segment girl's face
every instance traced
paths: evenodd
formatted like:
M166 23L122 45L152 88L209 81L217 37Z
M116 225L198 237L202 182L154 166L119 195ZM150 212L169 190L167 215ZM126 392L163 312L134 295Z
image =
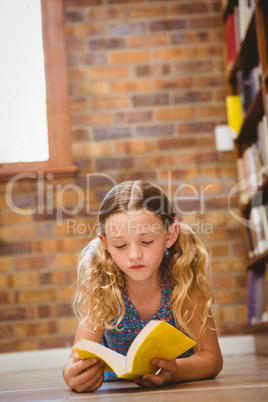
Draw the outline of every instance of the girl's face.
M162 220L157 216L145 210L146 211L137 211L133 213L118 213L113 215L108 218L105 224L105 236L99 234L99 237L119 268L124 272L128 280L143 281L158 277L159 270L165 249L171 247L178 237L179 229L179 224L174 222L166 232Z

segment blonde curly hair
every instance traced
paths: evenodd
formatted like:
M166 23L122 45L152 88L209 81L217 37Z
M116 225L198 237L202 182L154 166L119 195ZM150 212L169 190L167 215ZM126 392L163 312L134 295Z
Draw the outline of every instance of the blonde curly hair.
M165 267L172 291L170 305L174 315L176 326L184 330L193 338L197 338L189 329L188 325L197 307L198 299L198 312L203 325L199 335L204 331L210 308L213 303L213 297L208 277L210 270L210 260L207 250L196 233L186 224L180 222L180 230L178 238L174 244L168 249L163 257L162 265ZM100 240L96 238L89 243L81 253L78 265L77 278L75 285L76 291L73 302L74 310L80 322L90 321L95 327L100 326L107 328L117 328L125 313L125 306L122 296L122 292L125 286L125 279L124 274L118 267ZM153 213L161 219L167 231L170 225L178 220L178 216L173 210L170 202L165 194L156 186L142 180L124 182L112 188L103 201L100 207L98 217L100 234L105 235L105 223L108 217L120 212L127 213L146 209Z

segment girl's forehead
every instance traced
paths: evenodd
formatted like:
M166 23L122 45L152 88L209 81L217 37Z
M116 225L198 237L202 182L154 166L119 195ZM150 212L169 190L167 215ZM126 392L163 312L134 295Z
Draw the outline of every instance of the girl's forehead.
M137 211L129 213L130 212L124 213L120 212L115 214L111 216L106 220L105 227L105 231L107 235L114 236L116 237L131 234L142 235L151 233L156 234L160 234L163 230L164 226L160 217L155 215L149 211Z

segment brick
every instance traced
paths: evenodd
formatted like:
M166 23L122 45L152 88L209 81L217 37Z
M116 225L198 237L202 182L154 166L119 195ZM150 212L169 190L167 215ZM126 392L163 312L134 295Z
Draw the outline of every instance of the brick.
M193 137L184 137L182 138L176 138L160 139L158 142L160 151L164 150L181 149L183 150L188 148L192 148L197 146L197 139Z
M190 57L190 53L189 49L185 48L168 48L166 49L152 49L151 54L152 61L163 60L172 60L187 59Z
M11 266L12 262L11 258L7 257L0 257L0 272L7 272L11 270Z
M174 103L177 104L191 103L200 102L207 102L212 100L212 92L210 91L186 91L188 92L183 92L175 93L174 96Z
M131 18L151 18L159 16L165 16L166 14L166 9L165 5L159 4L151 4L149 5L143 5L139 6L137 5L133 6L128 9L128 17Z
M56 300L56 290L51 288L48 288L44 289L38 289L24 290L16 292L16 302L19 303L36 303L43 302L52 301Z
M179 30L186 29L186 23L185 19L165 19L161 20L157 20L150 22L150 28L152 32L163 31Z
M66 33L67 37L78 37L95 35L99 35L104 34L104 27L103 27L99 25L85 24L81 24L77 23L77 24L66 25Z
M129 127L109 127L111 128L104 129L102 128L98 129L94 129L94 137L97 141L110 139L123 138L131 137L132 135L132 129Z
M213 167L204 167L203 172L203 176L206 177L214 177L219 178L219 177L223 178L234 177L236 176L236 168L233 166L222 167L220 166L215 166Z
M3 226L2 224L1 229L0 238L0 242L9 242L13 239L11 235L11 228L8 226Z
M149 141L143 140L136 141L132 140L132 141L117 142L116 145L116 152L120 154L123 153L129 154L134 153L141 153L150 152L155 150L155 145L153 141Z
M214 131L216 124L214 121L197 121L199 122L183 123L179 124L179 130L178 128L179 133L185 134L194 133L210 132L214 132Z
M225 117L226 115L226 109L225 105L220 105L214 106L210 105L202 107L200 106L199 105L197 112L198 117L208 117L212 116Z
M205 148L215 148L215 136L213 136L210 134L206 135L200 135L199 140L200 147Z
M159 125L145 126L141 126L137 127L137 136L141 137L142 136L158 136L172 134L174 133L174 125L172 124L167 124L165 125Z
M154 64L150 65L151 64L140 65L136 66L136 75L139 76L148 76L152 75L153 76L157 76L168 75L170 72L170 65L168 64L156 63L158 64Z
M74 317L72 317L70 318L60 319L59 324L60 333L63 334L75 334L77 328L79 323L78 324L78 320Z
M77 129L73 131L73 137L75 142L89 140L90 138L90 131L86 129Z
M162 155L158 155L138 156L135 159L135 161L137 166L141 166L148 167L146 166L154 167L158 167L172 165L172 166L177 165L178 162L177 155L167 154L168 155L160 154Z
M71 102L71 108L72 112L78 111L82 111L86 110L88 106L87 99L85 98L78 98L76 99L72 99Z
M119 38L110 38L106 39L103 38L99 39L89 40L88 45L91 50L108 50L113 49L124 48L126 47L126 43L125 39Z
M193 84L194 86L199 88L202 87L210 87L225 86L225 81L224 76L216 75L208 75L210 76L194 77L193 80Z
M85 51L85 44L83 40L81 39L69 37L68 39L67 37L67 47L68 51L72 52L73 51Z
M75 280L76 274L73 270L72 272L66 271L53 271L55 272L47 273L42 273L38 274L38 284L41 285L63 285L67 283L73 283Z
M219 275L213 275L212 280L212 285L215 290L215 288L220 289L231 288L233 285L233 281L231 276L229 275L217 274Z
M92 67L90 71L90 76L92 80L97 80L102 79L106 80L106 79L127 78L129 74L129 70L128 67L112 67L108 66L110 67L102 67L98 68ZM102 84L106 84L103 86L106 88L106 92L94 92L97 93L108 93L107 88L109 88L107 83L103 82ZM95 83L96 87L98 88L99 83Z
M59 289L58 294L59 292L59 299L62 300L67 300L71 301L71 298L72 300L74 294L74 290L69 286L67 287L66 287Z
M65 14L65 21L66 23L73 22L83 21L83 13L80 11L66 11Z
M220 27L222 22L221 21L220 17L214 15L212 16L192 17L189 23L190 23L190 27L194 29L201 28L216 28Z
M60 303L62 304L56 303L58 304L54 304L44 305L38 306L38 317L43 318L52 318L57 317L72 316L73 314L72 308L70 304L68 303Z
M97 7L99 8L94 8L89 11L87 17L88 20L91 21L103 20L103 21L107 20L111 20L122 19L126 17L126 12L125 8L121 7Z
M0 255L5 256L3 255L18 254L22 254L31 253L33 248L32 243L28 242L11 242L9 243L2 243L1 246L0 251Z
M110 142L104 142L98 143L94 142L90 143L89 142L83 143L84 142L80 142L72 145L73 154L74 158L85 158L97 156L110 155L113 153L113 149Z
M168 45L168 36L163 34L159 35L141 36L130 37L129 40L130 47L147 47L164 46Z
M222 56L223 52L222 46L200 46L196 47L193 47L192 50L194 59L195 58L202 58L217 57Z
M79 253L66 253L62 254L58 254L56 258L57 258L57 265L59 268L63 268L76 267L78 262Z
M65 347L66 348L71 346L69 345L73 345L74 341L74 334L72 335L64 335L66 336L61 335L52 337L50 336L47 338L41 338L39 344L40 345L39 348L42 349L48 349L61 348Z
M200 170L197 168L191 168L185 169L181 168L183 169L178 169L166 171L161 171L160 174L160 179L162 180L166 180L169 176L170 175L171 180L192 180L200 177Z
M13 292L9 291L0 291L0 304L2 305L9 304L13 303ZM1 276L0 279L1 287L6 288L7 286L5 282L5 277L3 281Z
M20 209L22 210L17 212L19 213L13 212L6 212L0 216L0 225L6 225L14 223L16 224L19 223L27 223L31 222L31 215L26 215L20 214L26 209L22 208Z
M0 339L9 338L11 338L13 335L13 326L9 325L4 324L6 325L2 326L0 324Z
M212 257L225 257L229 255L229 249L228 245L224 244L218 244L216 245L210 245L210 249Z
M194 109L191 107L182 107L182 108L162 109L160 109L155 112L157 120L161 121L168 120L174 120L192 118L194 117Z
M33 286L35 282L35 275L32 273L17 273L10 275L8 278L7 286L10 288L20 288L22 287Z
M128 106L128 97L124 97L114 96L112 97L104 97L92 98L91 103L92 108L96 109L107 108L123 108Z
M166 105L170 103L169 94L164 94L143 95L133 96L132 99L134 108L135 107L145 106L149 106Z
M34 306L20 307L9 307L5 306L4 308L0 308L0 317L1 321L15 320L30 319L34 319L35 317L35 310Z
M198 152L184 153L180 156L180 160L182 164L190 164L194 163L199 164L207 164L214 163L218 162L219 158L218 156L218 152L214 151L210 151L202 152Z
M93 113L89 114L78 114L72 117L73 124L78 125L93 125L91 126L98 125L110 125L111 121L111 115L107 113Z
M80 64L88 66L95 65L100 65L98 66L106 65L108 62L108 58L106 53L84 53L80 58Z
M106 28L107 30L107 34L110 35L119 35L134 34L138 34L146 32L146 27L145 23L141 22L133 23L122 22L118 23L108 24Z
M38 343L37 341L32 339L28 340L22 340L14 339L16 340L0 341L0 353L15 352L28 351L33 350L37 350L38 348Z
M84 95L89 94L87 95L100 94L108 94L110 90L110 88L109 83L99 81L101 82L84 82L72 83L70 88L71 94L76 95Z
M37 336L39 336L47 334L52 334L57 333L58 327L57 322L55 321L51 321L49 322L27 323L18 324L14 325L14 335L18 337Z
M213 309L213 316L215 321L220 322L231 322L236 320L236 308L233 306L229 306L231 307L218 307Z
M171 43L174 44L185 44L202 43L209 42L210 40L210 36L208 32L206 31L201 31L197 32L191 31L188 31L184 32L178 32L172 35L171 39Z
M34 238L36 233L35 227L33 226L17 225L12 227L12 235L13 239L21 239Z
M129 169L134 167L134 159L132 158L124 158L120 157L122 158L113 158L97 159L96 162L96 166L98 171L106 171L118 169Z
M69 238L66 238L62 239L51 239L41 240L36 242L36 251L39 252L46 253L50 253L64 251L75 251L76 247L76 243L75 239Z
M155 80L155 89L158 90L176 89L185 88L190 88L192 84L191 78L185 77L180 77L182 78L177 78L171 79L173 78L167 79Z
M102 4L102 0L65 0L64 3L65 8L74 7L83 7L94 6L98 6Z
M83 68L72 68L74 69L69 69L68 73L70 81L83 80L87 79L86 78L86 70Z
M209 5L201 1L198 2L188 3L184 2L181 4L171 4L169 7L169 11L171 15L175 15L177 14L181 15L186 14L184 15L201 14L210 12Z
M114 119L115 123L133 123L140 122L151 121L152 120L153 114L151 111L140 111L138 112L124 112L116 113Z
M118 81L113 84L113 91L116 92L146 92L151 90L151 82L148 80L135 80L133 81Z
M110 62L113 64L131 63L135 63L148 62L149 60L149 56L148 51L123 51L119 52L111 52L109 56L110 58Z
M228 304L238 303L242 303L247 301L247 289L243 289L239 290L229 290L219 291L216 293L216 297L219 304L223 305Z
M232 257L232 259L228 259L226 258L223 260L218 260L216 259L212 260L212 268L213 272L244 272L246 264L246 257L237 259L239 258Z
M34 256L22 257L18 257L14 259L14 263L15 269L16 271L29 270L36 270L48 268L54 268L56 265L56 257L52 255L48 256L49 255L43 255L45 256L32 257Z
M180 75L184 74L189 75L189 70L193 74L198 74L207 73L207 71L212 71L213 69L213 61L209 60L197 60L191 61L193 60L189 61L184 61L175 64L175 71L176 75Z

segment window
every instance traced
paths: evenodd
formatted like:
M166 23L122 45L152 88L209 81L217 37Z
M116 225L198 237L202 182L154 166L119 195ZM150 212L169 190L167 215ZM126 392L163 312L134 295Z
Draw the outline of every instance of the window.
M43 161L10 163L4 163L0 165L0 179L7 179L15 174L25 172L50 172L57 176L61 176L73 175L78 168L73 164L71 148L71 131L69 101L68 88L68 76L66 50L64 23L64 11L63 0L41 0L42 18L43 46L45 74L46 98L47 128L47 133L49 153L49 158L43 156ZM13 119L16 119L16 111L14 111ZM0 135L5 137L5 131ZM45 143L39 145L45 147Z

